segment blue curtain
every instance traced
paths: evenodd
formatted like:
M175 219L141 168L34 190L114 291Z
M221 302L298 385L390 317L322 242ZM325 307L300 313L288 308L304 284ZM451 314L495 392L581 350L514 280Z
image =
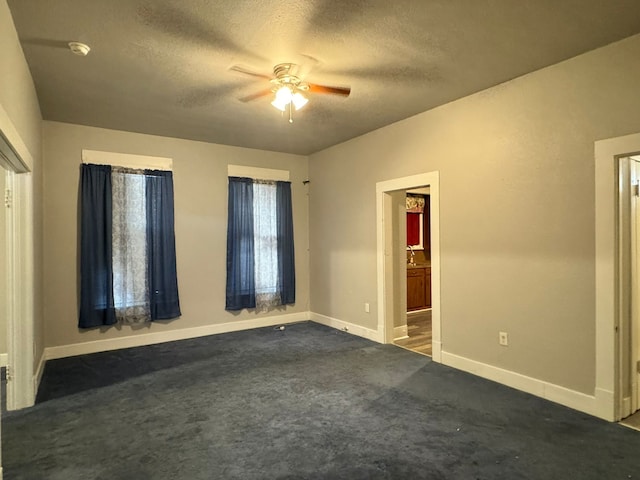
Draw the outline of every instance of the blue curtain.
M226 310L240 310L244 308L255 308L256 304L255 293L254 266L254 235L253 212L253 183L251 178L229 177L228 204L227 257Z
M295 303L295 265L292 211L291 186L290 182L277 181L276 186L277 228L278 236L278 285L281 297L281 302L283 305Z
M80 272L80 310L78 326L83 329L117 323L113 292L112 201L112 167L105 165L82 164L81 169L80 199L81 203L80 228L81 233ZM172 172L166 171L146 170L144 174L146 191L146 218L150 316L152 320L175 318L181 315L178 294L174 226L174 201Z
M173 180L172 171L145 170L146 182L147 251L150 300L150 312L152 320L168 319L177 317L181 315L178 292L175 243L174 224L174 201Z
M249 178L229 177L227 248L226 310L232 311L247 308L256 308L255 280L254 276L255 256L261 253L255 251L254 230L254 209L253 180ZM295 268L291 188L290 182L276 182L276 210L278 279L276 287L280 297L280 305L295 303Z
M113 277L112 264L112 217L111 184L111 166L84 164L81 167L80 198L81 203L80 276L80 299L79 328L88 328L115 324L116 320L112 284Z

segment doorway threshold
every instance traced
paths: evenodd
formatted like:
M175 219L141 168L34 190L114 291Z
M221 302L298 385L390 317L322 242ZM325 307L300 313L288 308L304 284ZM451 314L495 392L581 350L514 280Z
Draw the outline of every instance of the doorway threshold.
M400 344L401 340L400 341L394 342L393 345L403 349L411 352L414 353L425 356L431 359L432 355L419 350L414 348L410 348L406 346Z
M432 355L432 311L430 309L418 312L413 315L407 315L407 337L392 342L398 346L417 353L431 357Z
M639 411L617 423L624 426L635 430L640 431L640 411Z

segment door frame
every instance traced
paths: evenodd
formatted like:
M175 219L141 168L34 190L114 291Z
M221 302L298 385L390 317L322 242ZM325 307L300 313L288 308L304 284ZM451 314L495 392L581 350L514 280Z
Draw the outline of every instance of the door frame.
M27 147L4 109L0 106L0 160L8 172L6 189L10 191L10 206L7 210L7 251L7 311L10 315L7 319L7 336L8 364L11 375L11 381L7 383L7 409L12 410L32 406L35 402L36 384L34 370L35 343L34 336L34 230L33 176L32 172L34 161Z
M620 166L620 159L637 155L640 151L640 133L595 142L595 285L596 289L595 304L596 309L595 314L596 325L595 334L595 395L597 416L614 422L622 419L630 408L630 401L625 399L623 394L625 385L631 379L625 373L624 358L630 358L630 317L631 313L630 296L630 279L624 262L630 262L621 242L626 242L627 235L621 217L621 203L625 190L630 187L623 182L623 170Z
M637 248L639 231L637 227L638 203L638 198L634 191L634 185L638 185L638 174L640 170L640 157L631 155L618 158L618 224L619 238L618 242L619 290L619 350L617 355L620 369L618 383L620 393L618 402L619 414L620 418L624 418L638 411L638 373L637 369L638 355L638 340L639 304L637 300L639 291L638 252Z
M432 308L432 360L440 363L442 350L441 331L440 286L440 262L439 171L426 173L377 182L376 187L377 259L377 284L378 330L379 336L384 343L391 343L393 339L393 312L387 299L393 299L396 289L400 288L393 279L393 263L397 258L392 225L388 224L391 219L390 211L391 193L426 186L430 187L431 254Z
M31 191L31 173L18 173L10 171L7 176L7 189L11 191L10 206L7 210L7 289L6 293L7 303L7 338L8 362L12 380L7 382L7 410L13 410L32 406L35 401L34 360L33 261L33 253L32 210L28 207L32 204Z
M630 358L627 364L630 370L628 375L630 391L630 403L629 414L633 414L640 409L639 387L638 383L640 375L638 368L640 364L639 340L640 328L640 251L638 247L640 242L640 229L638 223L638 217L640 213L640 194L630 191L630 210L631 215L629 220L631 235L629 247L631 251L631 270L630 323L628 332ZM630 187L635 185L636 189L640 188L640 156L625 157L630 167ZM623 409L622 414L626 413Z

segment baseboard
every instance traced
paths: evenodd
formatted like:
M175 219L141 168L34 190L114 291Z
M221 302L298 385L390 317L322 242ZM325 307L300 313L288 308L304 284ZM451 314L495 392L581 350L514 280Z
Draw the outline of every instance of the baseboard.
M621 419L618 415L616 418L616 401L614 392L612 391L599 388L595 388L596 408L596 416L609 421L617 421Z
M608 420L611 415L604 406L600 398L605 392L592 396L534 378L446 352L441 353L442 364L456 368L510 387L551 401L591 415Z
M310 312L310 319L315 322L331 327L348 332L349 333L360 336L379 343L384 343L381 333L376 330L371 329L354 324L341 320L324 315L313 312Z
M631 413L631 397L624 397L622 401L622 406L620 414L621 418L625 418L625 417L630 415Z
M0 353L0 367L6 367L8 364L8 354L6 353Z
M432 361L438 363L442 363L442 343L439 341L432 340Z
M393 334L394 341L395 340L399 340L408 338L408 329L407 325L403 325L405 326L394 327Z
M219 324L188 328L163 332L159 332L109 339L45 348L44 359L49 360L101 352L168 342L237 331L292 323L310 320L309 311L289 314L271 316L247 320L243 320Z

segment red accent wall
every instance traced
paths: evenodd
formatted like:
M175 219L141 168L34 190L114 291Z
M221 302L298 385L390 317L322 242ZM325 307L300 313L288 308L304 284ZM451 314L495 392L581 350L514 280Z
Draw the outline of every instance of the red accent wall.
M416 245L420 243L420 213L407 213L407 245Z

